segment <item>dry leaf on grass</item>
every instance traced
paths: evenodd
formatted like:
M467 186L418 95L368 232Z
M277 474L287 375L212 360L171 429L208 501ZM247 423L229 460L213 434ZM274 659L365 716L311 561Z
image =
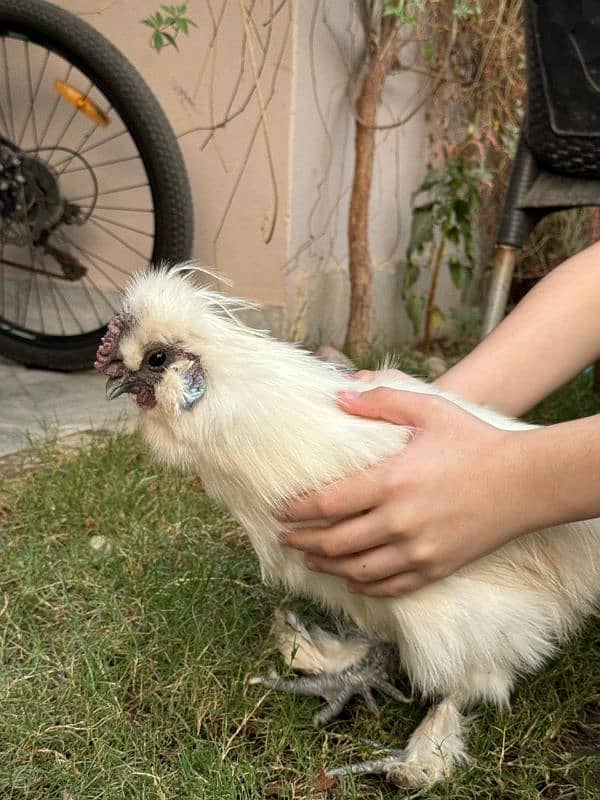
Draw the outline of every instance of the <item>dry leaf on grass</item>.
M264 790L264 794L265 798L278 798L282 796L283 791L283 787L280 781L276 780L275 781L271 781L265 785Z
M329 794L335 786L337 782L335 778L328 776L322 769L313 783L313 791L316 793Z

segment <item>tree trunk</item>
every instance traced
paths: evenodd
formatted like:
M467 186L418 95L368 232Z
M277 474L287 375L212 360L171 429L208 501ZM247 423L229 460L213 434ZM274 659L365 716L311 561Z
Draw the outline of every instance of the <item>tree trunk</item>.
M381 24L381 33L378 44L372 51L366 66L362 83L356 103L355 144L355 163L349 213L349 270L351 291L349 320L344 349L352 357L361 356L371 342L373 333L373 290L368 236L369 218L369 205L373 175L377 114L387 73L393 56L397 29L395 21L385 17Z

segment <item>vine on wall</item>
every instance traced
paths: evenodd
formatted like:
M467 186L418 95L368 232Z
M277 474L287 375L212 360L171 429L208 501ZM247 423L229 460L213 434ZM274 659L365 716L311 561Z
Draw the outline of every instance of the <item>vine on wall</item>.
M445 319L436 298L441 270L447 270L464 299L475 295L481 265L486 259L506 176L519 127L522 94L524 90L520 0L347 0L351 15L360 22L361 34L350 43L355 55L348 65L348 90L355 145L354 170L349 183L340 182L338 198L324 217L322 233L312 234L288 265L291 269L331 223L344 196L349 195L348 240L348 265L351 287L350 315L345 345L350 354L357 356L369 346L374 337L371 241L371 195L376 148L383 137L403 127L425 107L429 117L431 170L420 190L405 267L403 300L413 324L428 344ZM253 105L257 111L245 163L259 135L265 144L274 200L270 223L264 232L268 244L278 221L277 178L269 144L269 105L274 95L284 50L274 53L270 35L277 20L286 15L287 25L282 47L286 47L293 0L267 4L238 0L242 29L238 76L225 114L183 134L204 132L202 147L217 141L218 133ZM152 45L159 51L157 34L161 34L162 47L174 44L162 34L188 33L192 24L185 6L163 6L161 11L144 21L153 29ZM410 72L423 78L419 88L403 108L389 109L382 100L386 80ZM224 0L218 6L208 3L212 28L210 46L200 66L201 76L209 67L225 12L233 0ZM310 12L298 3L296 13L311 13L310 37L314 37L318 23L328 28L327 0L316 0ZM218 240L243 173L239 173L216 234ZM427 290L421 294L414 276L428 271ZM428 214L429 241L422 238L423 221ZM313 79L316 104L319 76L316 70ZM318 204L325 176L318 186ZM355 35L350 24L345 34ZM342 42L333 41L342 53Z

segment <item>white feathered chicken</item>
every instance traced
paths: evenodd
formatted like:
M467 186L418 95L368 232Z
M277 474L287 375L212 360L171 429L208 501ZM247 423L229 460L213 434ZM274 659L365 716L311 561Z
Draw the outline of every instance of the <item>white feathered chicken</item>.
M318 630L309 632L291 615L279 619L279 646L294 666L313 674L281 687L324 696L330 703L316 720L323 723L337 713L350 695L361 694L373 709L372 687L404 699L388 682L389 658L396 656L416 692L438 700L402 750L392 751L382 759L351 768L355 772L382 772L397 782L417 787L434 784L466 756L463 711L483 700L505 707L518 676L538 669L596 607L600 597L600 521L563 526L523 537L438 582L399 598L371 598L347 592L343 579L308 571L299 552L279 545L280 523L275 516L286 500L368 466L404 448L412 434L408 428L345 414L335 404L338 390L363 388L303 351L246 328L231 314L237 301L195 285L183 272L185 266L176 271L155 270L136 279L127 292L123 311L111 323L98 352L97 368L109 376L108 397L131 392L142 412L143 434L159 460L200 473L207 492L227 506L245 529L259 558L263 577L317 600L337 616L349 616L366 637L342 640ZM528 426L451 396L451 401L498 428L517 429ZM393 379L388 375L364 388L381 385L429 394L438 390L426 384Z

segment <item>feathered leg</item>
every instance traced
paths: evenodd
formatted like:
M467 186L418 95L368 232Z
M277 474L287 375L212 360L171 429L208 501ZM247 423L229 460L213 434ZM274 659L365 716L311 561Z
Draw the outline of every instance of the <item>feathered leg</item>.
M410 737L407 747L403 750L389 749L383 748L383 755L377 759L331 770L327 774L331 776L380 774L396 784L413 789L427 788L450 775L455 766L468 758L465 746L465 720L459 710L457 703L451 698L447 698L431 709Z
M250 678L250 683L264 685L282 691L308 696L321 696L327 701L327 706L313 717L314 725L324 725L339 715L351 697L358 695L363 697L368 708L377 715L378 708L371 690L376 689L401 702L411 701L391 684L389 678L397 659L397 651L393 645L381 642L375 642L362 638L345 638L337 637L317 627L307 629L294 614L277 612L273 628L276 644L288 665L309 675L294 679L284 680L275 675Z

